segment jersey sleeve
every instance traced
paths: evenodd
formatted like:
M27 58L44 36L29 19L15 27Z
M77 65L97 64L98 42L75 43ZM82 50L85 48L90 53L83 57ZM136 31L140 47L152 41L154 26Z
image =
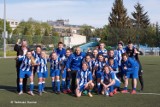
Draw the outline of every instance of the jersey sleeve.
M89 81L92 80L93 80L92 77L92 73L89 71L88 75Z
M26 56L18 56L18 61L22 61L25 57Z
M115 76L114 72L111 72L110 75L112 80L116 79L115 78Z

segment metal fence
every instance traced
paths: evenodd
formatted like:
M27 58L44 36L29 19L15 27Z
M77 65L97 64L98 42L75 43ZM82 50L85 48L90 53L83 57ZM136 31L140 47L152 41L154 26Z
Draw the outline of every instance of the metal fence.
M146 56L147 55L160 56L160 48L158 47L147 47L143 48L139 48L139 49L142 53L142 55Z

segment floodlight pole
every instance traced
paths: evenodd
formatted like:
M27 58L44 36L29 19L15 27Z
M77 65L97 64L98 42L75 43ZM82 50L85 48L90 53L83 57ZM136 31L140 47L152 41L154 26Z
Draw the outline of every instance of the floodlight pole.
M6 58L6 0L4 0L4 31L3 35L4 41L4 58Z

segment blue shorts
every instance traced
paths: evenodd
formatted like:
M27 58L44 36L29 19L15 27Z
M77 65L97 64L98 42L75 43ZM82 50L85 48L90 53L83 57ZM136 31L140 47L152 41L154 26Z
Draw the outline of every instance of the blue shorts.
M66 77L66 69L64 69L62 74L62 71L61 74L62 79L65 79Z
M38 78L47 78L48 76L48 71L44 71L46 72L37 72Z
M85 89L85 84L81 85L79 87L80 92L84 91Z
M137 67L133 70L135 71L126 72L126 77L128 78L137 79L138 77L138 75L139 67Z
M50 75L51 77L60 76L60 70L59 69L55 70L50 69L52 70L50 70Z
M115 84L112 86L116 87L120 87L120 83L122 82L115 80Z
M96 78L101 78L102 74L102 72L100 71L96 71Z
M118 87L120 87L120 82L119 81L115 81L115 84L109 87L109 92L113 92L114 89Z
M24 71L20 70L19 78L25 78L25 76L30 77L32 73L31 71Z

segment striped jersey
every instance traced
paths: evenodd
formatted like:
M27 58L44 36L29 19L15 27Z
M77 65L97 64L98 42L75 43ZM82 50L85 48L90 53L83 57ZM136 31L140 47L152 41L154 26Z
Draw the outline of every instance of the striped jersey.
M107 50L105 49L103 50L99 49L98 54L101 54L105 57L107 57Z
M118 48L116 51L116 58L118 62L118 65L121 66L122 56L123 53L125 53L125 49L119 50Z
M20 67L21 70L24 71L32 71L31 59L30 59L26 56L22 56L18 57L18 60L23 62L22 63Z
M85 84L91 80L92 80L92 74L90 70L89 72L88 68L86 71L82 70L78 71L77 76L77 77L79 80L79 84L80 86Z
M40 57L37 62L39 64L40 64L37 68L37 72L42 72L40 73L47 72L47 59L45 58Z
M59 58L55 59L57 60L49 59L50 65L50 69L55 70L61 69L60 68L60 59Z
M90 60L92 61L86 62L84 59L83 63L84 62L88 64L88 70L92 72L93 70L94 65L94 61Z
M32 55L35 59L40 58L40 54L37 54L34 50L32 54Z
M103 69L106 64L106 62L105 61L101 62L102 61L96 61L94 66L97 67L97 71L102 71Z

